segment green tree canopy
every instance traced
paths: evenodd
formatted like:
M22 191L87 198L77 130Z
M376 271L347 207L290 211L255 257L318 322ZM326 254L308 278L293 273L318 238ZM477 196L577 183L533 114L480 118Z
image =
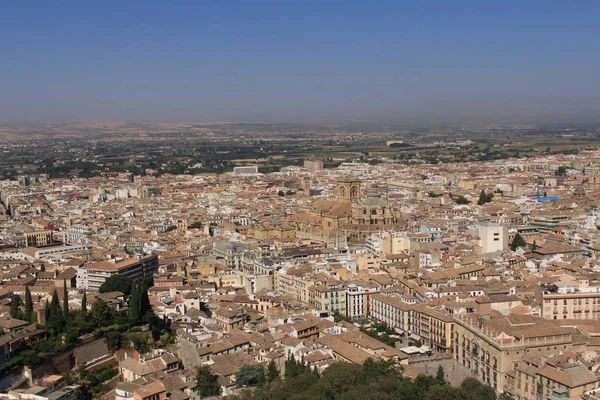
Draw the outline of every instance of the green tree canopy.
M218 376L213 374L208 366L202 366L198 368L196 376L196 386L195 390L200 397L217 396L221 394L221 387L218 381Z
M19 295L13 294L11 301L10 314L12 318L19 319L23 319L24 317L23 313L21 309L22 301Z
M87 311L87 295L85 290L84 289L82 300L82 304L81 308L84 313L88 312Z
M481 205L491 202L494 196L494 194L490 192L490 193L487 192L483 189L482 189L479 196L478 203L476 204Z
M519 233L517 233L513 239L512 243L511 244L511 250L514 251L518 248L520 247L524 247L526 246L526 242L525 241Z
M126 297L130 295L132 288L132 280L125 275L115 274L106 279L104 283L100 286L99 291L101 293L117 292L122 292Z
M494 390L490 387L481 383L477 380L473 378L466 378L461 384L460 388L466 395L468 400L496 400L496 394Z
M465 393L461 390L445 384L437 384L432 386L422 398L424 400L438 400L442 399L463 400L469 400Z
M262 400L266 399L277 400L352 400L356 399L367 400L436 400L496 400L496 395L493 389L475 380L465 380L460 387L454 387L446 382L443 368L439 368L436 377L427 375L420 375L413 380L402 378L400 366L391 361L376 361L369 359L362 365L340 362L334 363L319 376L314 374L309 367L301 370L297 369L295 374L289 375L286 369L286 378L283 382L279 380L269 382L252 390L244 391L233 400ZM293 366L290 358L285 365Z
M565 166L559 166L555 173L556 176L565 176L567 173L567 167Z
M264 369L262 365L243 365L237 372L235 375L235 381L237 386L257 386L263 384L265 380L265 376Z
M65 318L67 318L69 312L68 299L68 293L67 289L66 280L63 280L63 304L62 308L63 312Z
M439 365L437 371L436 375L436 379L441 383L446 383L446 381L444 369L442 365Z
M266 379L269 383L274 381L280 378L280 372L274 360L271 360L268 365L266 376Z
M46 327L49 332L51 336L56 336L60 333L63 332L66 324L65 315L59 304L58 296L56 290L54 290L51 302L50 302L47 314Z
M50 316L57 314L62 313L59 303L57 292L58 291L54 290L50 304Z
M365 382L363 373L366 371L361 365L340 362L332 365L323 372L319 385L325 396L325 397L336 398L343 393L352 391L363 382Z
M107 321L112 321L113 313L111 309L105 301L98 299L92 306L91 311L91 315L92 321L95 325L100 326L105 326L107 323Z
M131 324L138 324L141 322L147 322L152 314L146 286L145 284L139 284L135 283L132 287L131 295L129 301L128 317Z
M461 205L465 205L470 203L470 201L463 196L461 195L462 196L458 196L455 200L454 198L455 203Z
M26 286L25 297L25 306L24 317L26 321L33 323L37 322L37 318L33 312L33 303L31 293L28 287L29 286Z
M310 372L310 368L304 364L304 362L297 361L294 357L289 357L285 363L285 378L287 379L291 377L296 377L301 374L306 372Z

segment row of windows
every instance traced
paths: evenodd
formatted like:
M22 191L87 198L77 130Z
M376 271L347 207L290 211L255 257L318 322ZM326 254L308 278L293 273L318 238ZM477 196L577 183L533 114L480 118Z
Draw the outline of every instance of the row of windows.
M592 304L596 305L600 305L600 298L596 297L590 299L589 296L588 298L582 299L563 299L563 305L567 305L568 304L568 300L572 300L572 304L577 305L590 304L590 300L592 300ZM559 300L556 299L552 300L545 300L545 304L549 304L558 305L558 301Z

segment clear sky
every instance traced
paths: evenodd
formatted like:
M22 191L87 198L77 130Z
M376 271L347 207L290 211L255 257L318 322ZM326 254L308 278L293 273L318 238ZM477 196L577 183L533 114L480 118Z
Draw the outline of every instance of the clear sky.
M363 119L442 118L454 115L495 115L593 112L600 110L600 1L493 1L489 0L401 1L313 1L301 0L187 1L45 1L0 1L0 122L55 122L117 120L138 121L359 121Z

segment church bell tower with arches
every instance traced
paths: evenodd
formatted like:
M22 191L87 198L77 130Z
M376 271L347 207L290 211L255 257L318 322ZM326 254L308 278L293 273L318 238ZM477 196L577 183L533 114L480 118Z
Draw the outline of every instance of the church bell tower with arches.
M341 201L349 203L355 203L360 201L361 197L361 184L360 180L347 179L338 181L337 186L337 193L338 201Z

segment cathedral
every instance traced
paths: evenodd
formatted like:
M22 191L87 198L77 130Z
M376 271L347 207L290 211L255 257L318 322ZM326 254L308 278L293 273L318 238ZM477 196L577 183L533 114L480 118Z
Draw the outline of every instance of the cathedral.
M392 230L403 230L407 228L407 221L401 218L401 213L394 208L387 198L370 196L363 199L360 180L351 179L337 181L337 201L317 200L307 212L295 214L292 218L296 225L297 231L297 237L324 244L328 247L341 249L352 243L363 243L368 236L379 231Z

